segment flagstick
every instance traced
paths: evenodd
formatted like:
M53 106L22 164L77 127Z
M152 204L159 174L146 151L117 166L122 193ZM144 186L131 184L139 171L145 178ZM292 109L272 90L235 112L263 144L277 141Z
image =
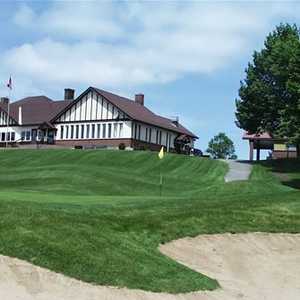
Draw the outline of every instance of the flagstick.
M162 190L163 178L161 169L161 165L160 167L160 186L159 184L160 188L160 198L162 195Z
M159 162L159 173L160 177L159 188L159 193L160 197L162 196L162 192L163 178L162 169L161 162L162 164L161 160L163 159L164 155L164 149L162 146L161 149L158 155L160 161Z

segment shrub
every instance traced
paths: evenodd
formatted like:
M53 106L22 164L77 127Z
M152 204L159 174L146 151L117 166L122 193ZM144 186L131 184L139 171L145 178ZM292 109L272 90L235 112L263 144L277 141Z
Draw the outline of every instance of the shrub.
M126 145L124 143L120 143L118 147L120 151L121 150L125 150L126 149Z

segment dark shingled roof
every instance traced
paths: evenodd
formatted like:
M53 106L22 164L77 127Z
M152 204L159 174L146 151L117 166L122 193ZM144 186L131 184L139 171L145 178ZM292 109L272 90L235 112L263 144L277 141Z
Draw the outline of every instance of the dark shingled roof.
M32 97L27 97L18 101L10 103L10 115L14 120L18 121L18 112L20 105L22 108L22 124L25 125L42 124L40 123L49 122L54 117L62 110L72 102L72 100L57 101L53 101L53 100L45 96L36 96ZM7 112L7 105L2 104L1 108Z
M167 129L183 134L196 138L198 137L187 129L180 124L179 123L177 127L172 121L172 120L155 114L146 107L138 103L133 100L123 97L117 95L97 88L91 88L93 89L113 104L119 108L124 112L130 117L135 120L146 123L151 124Z

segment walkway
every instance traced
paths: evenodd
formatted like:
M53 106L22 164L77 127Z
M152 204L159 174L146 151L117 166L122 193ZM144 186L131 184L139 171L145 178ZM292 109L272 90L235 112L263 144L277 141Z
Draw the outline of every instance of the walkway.
M228 163L229 166L229 170L225 177L225 182L229 182L241 180L248 180L251 173L252 167L252 166L249 162L245 161L223 160Z

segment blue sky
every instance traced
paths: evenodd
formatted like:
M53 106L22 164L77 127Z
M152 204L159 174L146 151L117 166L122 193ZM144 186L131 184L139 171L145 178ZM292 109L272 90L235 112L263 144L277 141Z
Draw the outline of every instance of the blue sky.
M234 140L239 158L247 158L248 152L247 143L241 140L242 131L235 127L234 121L235 99L238 93L239 83L244 77L244 70L254 50L262 48L265 35L281 22L298 23L300 16L300 3L287 1L227 1L215 1L147 2L135 1L127 2L73 1L57 2L35 1L1 1L0 2L0 91L1 96L8 95L4 84L12 74L14 86L12 98L16 100L26 96L44 94L54 99L62 99L64 87L75 88L78 94L89 86L95 86L133 98L135 93L144 92L146 105L156 112L168 117L179 116L180 121L199 136L197 147L206 150L209 139L219 132L225 132Z

